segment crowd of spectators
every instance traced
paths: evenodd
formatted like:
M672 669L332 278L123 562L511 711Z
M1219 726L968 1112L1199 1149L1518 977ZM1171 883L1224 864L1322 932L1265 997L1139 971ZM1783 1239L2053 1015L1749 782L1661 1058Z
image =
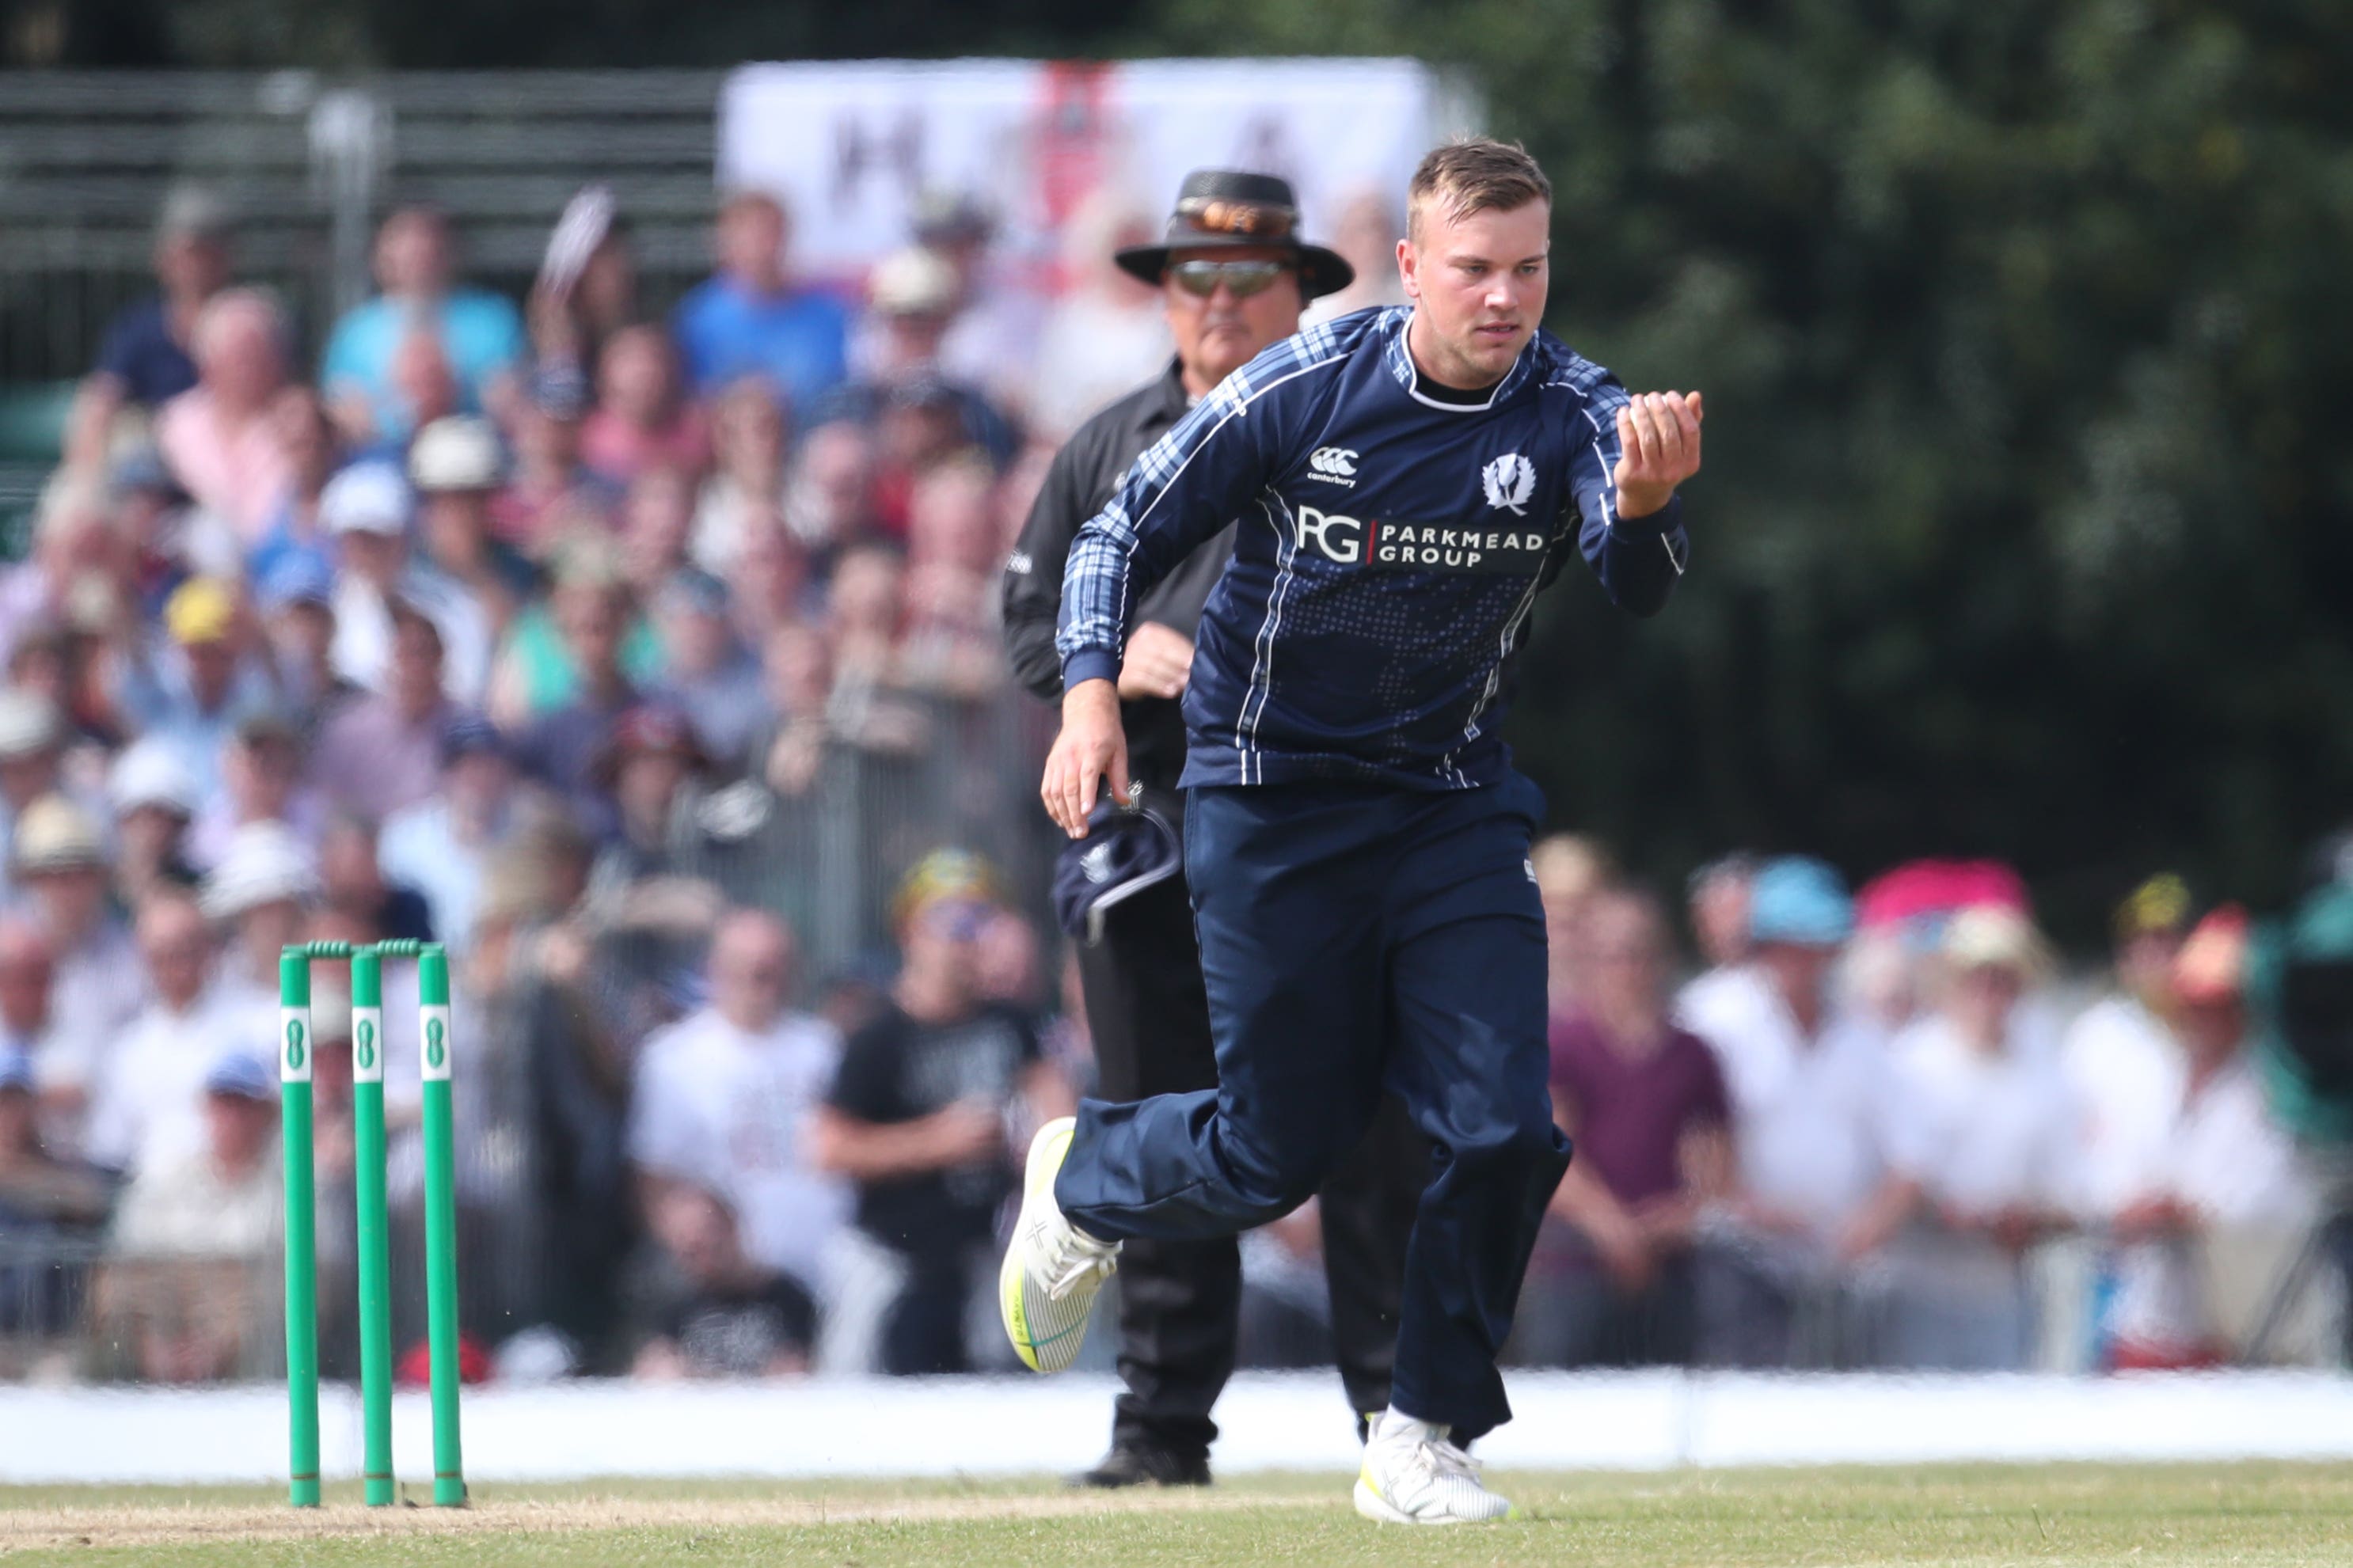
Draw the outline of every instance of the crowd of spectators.
M470 1369L491 1377L768 1375L817 1367L924 1373L1008 1365L984 1300L1017 1149L1090 1081L1084 1027L1025 889L972 848L976 809L1033 816L1036 722L1008 686L995 618L997 571L1051 450L1095 406L1160 372L1170 349L1155 295L1107 262L1148 228L1138 211L1098 195L1071 221L1063 289L1039 310L996 289L987 214L936 200L856 295L796 279L787 213L765 195L728 196L714 223L714 271L665 315L646 309L624 218L595 190L568 210L523 300L467 282L455 234L429 206L392 211L376 236L375 297L306 335L269 291L242 285L230 215L195 191L168 205L154 249L159 294L116 322L83 388L26 556L0 588L0 1377L47 1358L69 1372L177 1381L267 1373L277 1348L276 974L286 942L428 938L449 947L459 1005L460 1238ZM1670 912L1587 845L1554 839L1534 859L1553 937L1556 1106L1581 1152L1559 1194L1514 1349L1531 1362L2014 1366L2034 1358L2031 1258L2063 1237L2096 1249L2096 1364L2199 1365L2229 1351L2200 1238L2302 1225L2312 1200L2243 1059L2243 921L2157 882L2126 906L2114 994L2065 1024L2016 880L1980 868L1903 872L1855 900L1816 862L1726 860L1695 881L1688 914L1703 972L1681 986ZM352 1366L348 977L322 961L313 985L325 1358ZM422 1332L415 1015L386 1009L398 1334ZM1315 1352L1313 1206L1250 1247L1252 1344L1271 1360ZM1395 216L1365 202L1343 218L1366 303L1383 302ZM947 790L903 784L948 756Z
M1650 893L1619 885L1590 845L1556 838L1533 858L1555 940L1553 1067L1557 1117L1579 1146L1519 1333L1522 1352L1552 1363L1976 1369L2208 1367L2234 1360L2321 1213L2320 1183L2269 1110L2252 1049L2246 912L2227 904L2197 918L2178 878L2153 878L2118 908L2113 976L2093 999L2063 984L2018 878L1998 864L1920 862L1894 869L1852 896L1834 868L1810 858L1725 858L1694 878L1688 916L1704 966L1679 985L1666 912Z

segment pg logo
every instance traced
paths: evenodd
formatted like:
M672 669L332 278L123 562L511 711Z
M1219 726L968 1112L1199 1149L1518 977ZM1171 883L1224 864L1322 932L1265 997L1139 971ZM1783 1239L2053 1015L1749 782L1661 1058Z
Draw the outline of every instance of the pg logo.
M1295 512L1296 549L1307 549L1312 540L1314 551L1331 562L1345 564L1356 563L1363 556L1363 521L1342 514L1329 514L1302 504Z
M1308 465L1313 473L1332 478L1353 478L1356 473L1357 451L1334 447L1316 448L1309 457Z

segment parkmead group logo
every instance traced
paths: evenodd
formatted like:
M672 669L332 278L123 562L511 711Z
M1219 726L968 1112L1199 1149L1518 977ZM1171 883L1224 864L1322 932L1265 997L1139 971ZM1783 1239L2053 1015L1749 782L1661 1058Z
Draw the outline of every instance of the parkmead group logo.
M289 1022L286 1031L286 1058L289 1068L298 1071L303 1067L305 1057L304 1030L301 1022Z
M1522 516L1535 490L1535 476L1532 463L1521 454L1512 452L1498 458L1482 468L1481 478L1488 507L1509 510Z

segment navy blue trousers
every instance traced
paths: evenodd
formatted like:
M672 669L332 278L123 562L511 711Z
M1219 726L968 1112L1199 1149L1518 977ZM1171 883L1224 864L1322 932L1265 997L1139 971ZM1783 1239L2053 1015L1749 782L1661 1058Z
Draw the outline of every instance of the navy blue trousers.
M1360 1140L1386 1086L1396 1090L1434 1148L1408 1253L1392 1394L1393 1407L1473 1439L1510 1417L1497 1363L1544 1209L1568 1163L1568 1144L1554 1125L1547 1085L1545 930L1526 854L1542 796L1524 777L1482 789L1427 795L1347 782L1191 790L1185 847L1215 1040L1219 1088L1117 1104L1086 1101L1055 1194L1072 1223L1102 1239L1211 1237L1266 1224L1301 1205Z

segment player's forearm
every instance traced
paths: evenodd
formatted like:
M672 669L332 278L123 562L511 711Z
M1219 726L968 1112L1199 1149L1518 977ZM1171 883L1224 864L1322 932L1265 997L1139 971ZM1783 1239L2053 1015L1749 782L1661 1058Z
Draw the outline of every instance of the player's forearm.
M1614 603L1637 617L1653 616L1665 605L1689 560L1689 542L1682 524L1680 498L1672 498L1657 511L1636 518L1614 517L1604 531L1594 563L1596 573Z
M1060 663L1060 682L1065 692L1092 679L1117 681L1134 606L1150 584L1137 580L1136 553L1132 538L1124 539L1100 518L1083 529L1070 552L1064 576L1060 620L1055 646Z

